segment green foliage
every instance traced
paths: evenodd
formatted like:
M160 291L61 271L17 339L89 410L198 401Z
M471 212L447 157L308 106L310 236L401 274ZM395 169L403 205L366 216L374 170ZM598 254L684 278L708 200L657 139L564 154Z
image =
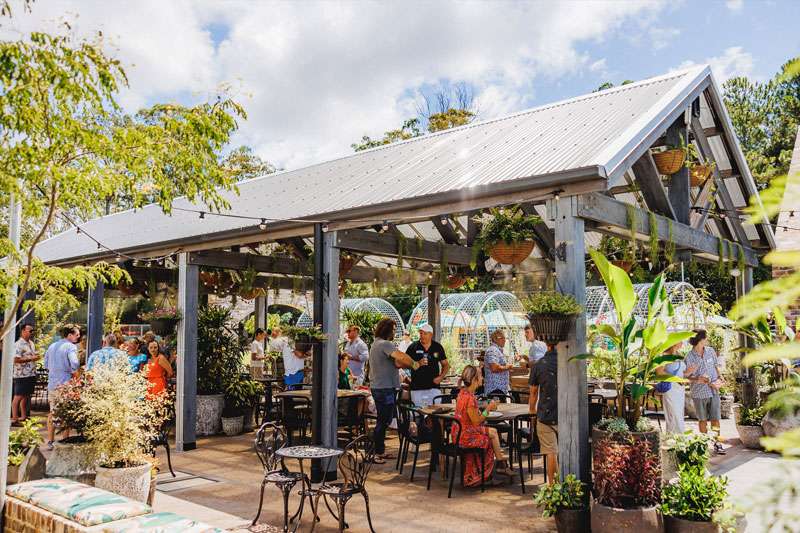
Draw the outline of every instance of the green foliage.
M373 139L367 135L363 136L360 143L354 143L350 145L356 152L373 148L416 137L424 134L419 128L420 119L414 118L405 121L400 129L392 130L386 132L383 138L379 140Z
M664 253L666 262L670 264L672 263L676 249L676 245L674 239L674 224L672 219L668 219L668 240L665 246Z
M609 260L629 260L633 259L632 249L630 245L630 242L620 238L606 235L602 235L599 244L597 245L596 250Z
M675 458L678 465L697 466L703 467L708 463L709 457L709 444L715 441L715 436L713 435L698 433L689 430L682 434L667 434L663 436L662 441L661 449L671 453Z
M639 432L644 432L652 430L652 424L649 418L645 417L646 416L641 416L636 422L634 426L634 431Z
M596 356L587 360L587 376L591 378L610 378L619 373L620 356L618 351L614 350L607 350L596 345L592 351Z
M648 246L648 250L651 261L655 264L658 264L659 250L658 223L654 213L650 211L650 232Z
M557 514L561 509L576 509L585 507L584 499L585 483L577 479L575 475L571 474L565 478L561 478L553 484L548 484L541 488L534 496L534 500L543 510L542 517L546 519Z
M594 486L597 502L607 506L628 509L656 505L660 498L661 474L658 456L646 443L631 438L626 444L608 440L601 440L596 447L596 459L593 463Z
M723 503L728 497L727 490L728 482L727 478L714 476L706 476L704 468L700 466L681 465L680 470L680 476L677 482L665 485L662 490L662 500L661 509L664 514L671 515L682 519L700 522L710 522L715 512L723 507Z
M53 417L53 421L58 427L60 432L67 430L72 430L79 434L83 434L85 430L87 422L86 413L84 407L84 395L87 382L86 374L82 374L78 379L74 379L57 388L54 394L55 398L52 411Z
M202 395L223 394L227 383L231 383L241 371L243 354L247 351L246 340L238 335L233 327L233 321L230 308L226 308L209 305L201 307L198 314L197 355L197 393Z
M341 308L340 321L348 326L354 325L360 327L359 336L370 348L374 340L374 331L377 324L385 315L375 310L366 308L356 309ZM397 325L399 329L403 325Z
M636 237L637 229L636 210L634 206L630 204L626 204L627 225L630 233L629 236L630 257L635 260L636 258Z
M489 213L485 212L472 218L480 228L479 232L473 245L485 250L497 243L503 241L508 245L520 243L524 241L536 239L535 226L542 221L539 216L525 214L517 204L506 208L489 208Z
M229 153L221 162L221 166L224 171L229 172L234 180L239 181L250 179L274 173L279 170L275 166L268 162L253 154L251 148L246 146L240 146Z
M468 124L474 119L475 115L474 113L465 109L459 109L449 108L445 111L430 115L428 119L429 120L428 129L431 132L441 131Z
M245 408L257 407L259 397L264 393L264 385L241 374L237 374L232 380L225 385L224 396L225 394L225 408L235 411L234 416L239 416Z
M630 430L624 418L604 418L595 424L596 428L612 433L626 434L630 432Z
M33 447L37 447L44 442L39 433L42 424L45 419L40 417L31 417L22 422L22 427L16 431L12 431L9 435L8 460L8 465L20 465L28 452Z
M538 315L570 315L577 314L583 311L583 306L579 304L575 296L552 291L544 291L546 292L532 293L523 303L524 307L529 316Z
M744 426L759 426L762 424L765 413L763 407L759 404L752 408L749 408L744 405L740 407L738 424Z

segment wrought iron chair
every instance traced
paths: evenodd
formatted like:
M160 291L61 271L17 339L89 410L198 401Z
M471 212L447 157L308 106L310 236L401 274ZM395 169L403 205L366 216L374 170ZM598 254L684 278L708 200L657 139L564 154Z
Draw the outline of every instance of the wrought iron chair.
M162 423L158 430L156 435L148 439L148 444L152 453L152 456L155 457L157 447L161 446L165 448L169 470L173 477L176 477L171 464L169 437L175 424L174 407Z
M255 412L256 424L262 424L266 422L276 421L280 421L280 412L279 407L276 403L273 394L273 383L266 382L263 387L264 391L262 396L263 400L259 404Z
M422 444L431 444L431 432L425 423L425 417L416 411L405 405L397 405L398 415L398 430L402 443L398 451L398 456L397 461L399 465L401 475L406 462L410 446L412 443L415 447L414 456L410 481L413 481L414 476L418 459L419 449ZM411 428L412 421L416 421L417 427L417 433L412 435ZM433 463L433 454L430 459Z
M365 486L369 472L375 456L374 441L369 437L363 434L348 444L343 453L338 459L338 469L344 480L340 483L324 483L316 491L315 502L313 506L314 514L311 531L313 533L315 525L318 520L317 513L319 509L319 496L325 497L325 503L331 513L339 522L339 533L350 527L345 521L345 510L346 504L354 495L361 494L365 502L367 517L371 532L375 533L371 520L369 505L369 497ZM332 498L336 504L338 513L334 514L327 501L328 497Z
M282 491L284 502L284 533L288 531L289 518L288 501L291 490L299 482L303 480L301 473L288 471L282 459L275 452L286 445L286 435L281 428L273 423L265 423L257 430L255 441L255 451L262 464L264 475L261 485L261 494L258 512L251 525L256 525L261 513L263 505L264 491L267 484L272 482ZM290 519L293 520L297 513Z
M524 477L524 473L522 465L522 456L526 455L528 459L528 469L532 480L533 476L532 459L533 456L541 456L543 459L544 481L546 484L547 480L546 468L547 460L546 455L541 453L541 447L536 427L536 415L526 414L515 416L513 424L514 430L514 440L513 447L516 452L518 463L522 493L525 494ZM525 422L529 424L528 428L522 427Z
M434 455L445 456L445 464L442 469L445 474L449 471L450 476L448 498L451 498L454 481L456 465L460 457L461 460L461 481L463 486L463 475L465 470L464 459L467 455L473 454L477 456L481 466L481 492L485 491L485 450L481 448L466 448L453 443L459 443L462 430L461 421L450 415L442 415L432 414L430 416L434 424L434 428L432 432L432 444L431 448L432 462ZM427 490L430 490L430 486L433 468L429 468L427 484ZM435 425L441 424L441 432ZM451 457L453 461L451 470L450 463ZM447 438L452 435L452 440Z

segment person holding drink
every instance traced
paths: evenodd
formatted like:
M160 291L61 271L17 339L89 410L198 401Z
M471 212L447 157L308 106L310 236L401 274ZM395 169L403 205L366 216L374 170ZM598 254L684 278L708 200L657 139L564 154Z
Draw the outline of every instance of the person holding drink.
M433 339L433 328L428 323L419 328L419 340L409 345L406 352L414 361L419 362L423 359L427 360L427 365L411 370L410 392L412 403L419 406L427 407L435 396L440 393L439 385L446 375L449 365L443 346Z

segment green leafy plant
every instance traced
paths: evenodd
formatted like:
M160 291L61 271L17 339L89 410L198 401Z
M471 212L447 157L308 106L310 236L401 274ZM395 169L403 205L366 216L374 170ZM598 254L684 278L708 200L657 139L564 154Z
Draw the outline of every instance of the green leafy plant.
M136 315L142 320L146 322L159 319L180 320L183 315L180 308L167 308L165 309L157 309Z
M543 508L542 517L546 519L557 514L561 509L577 509L585 507L584 498L585 483L577 479L575 475L571 474L552 484L544 485L534 496L534 500L539 507Z
M473 218L480 228L479 232L473 245L486 250L497 243L502 241L508 245L517 244L527 240L536 240L535 226L542 221L539 216L526 214L520 209L519 204L504 208L491 208L486 212Z
M357 309L341 308L340 319L341 323L350 326L354 325L360 327L359 336L370 348L374 340L374 331L377 324L385 315L375 310L364 308Z
M560 293L555 291L543 291L545 292L533 293L523 302L526 312L530 315L570 315L577 314L583 311L583 307L573 295Z
M620 360L619 353L615 350L609 350L596 346L591 351L598 357L592 358L587 360L587 376L593 378L610 378L619 371L618 367Z
M652 389L652 381L665 381L684 383L685 379L669 375L658 375L655 371L657 367L678 360L682 356L663 354L670 347L693 336L692 332L667 332L667 324L674 313L674 309L668 297L663 274L657 277L647 294L647 316L641 324L633 314L639 299L627 274L621 269L609 263L607 259L595 250L590 250L590 254L600 272L612 300L617 317L616 326L609 324L594 324L589 327L589 335L598 333L606 336L612 341L620 355L619 373L613 376L617 397L615 401L616 417L625 418L629 428L634 428L641 414L647 392ZM603 356L592 353L575 356L570 360L595 359Z
M22 422L21 428L9 434L8 465L16 466L20 465L31 448L40 446L44 441L38 432L45 419L40 417L31 417Z
M682 434L666 434L662 440L661 449L673 455L678 465L700 466L704 467L707 463L709 459L709 444L715 441L715 435L698 433L689 430Z
M744 426L761 426L765 413L763 407L759 404L752 408L749 408L745 406L740 406L738 424Z
M225 416L237 416L241 415L244 409L251 408L256 406L259 398L264 392L264 385L239 373L236 378L226 384L224 392L225 398Z
M595 424L595 428L610 432L608 433L626 434L630 432L630 430L624 418L604 418Z
M603 235L595 249L608 259L617 261L633 259L632 249L629 241L618 237Z
M308 337L320 341L327 341L331 336L323 332L321 326L312 326L308 327L296 326L287 326L281 329L285 336L294 341L298 341L302 337Z
M714 476L707 476L703 467L696 465L681 465L678 482L665 485L662 490L662 502L661 507L662 513L686 520L701 522L711 522L715 512L721 509L728 496L727 491L728 482L727 478Z
M676 244L674 240L674 224L672 219L668 219L668 239L664 249L664 253L666 262L671 264L673 260L676 249Z
M74 431L80 435L84 434L86 423L86 418L84 393L87 383L87 379L85 374L81 374L79 378L73 380L58 387L54 392L53 411L52 409L53 421L61 432L68 430Z
M201 307L198 314L197 357L197 379L198 395L224 394L224 385L232 381L237 374L241 372L243 356L246 350L246 339L238 335L233 326L233 320L230 308L226 308L211 305Z
M638 432L644 432L652 430L652 424L649 418L645 417L646 416L641 416L636 422L634 426L634 430Z

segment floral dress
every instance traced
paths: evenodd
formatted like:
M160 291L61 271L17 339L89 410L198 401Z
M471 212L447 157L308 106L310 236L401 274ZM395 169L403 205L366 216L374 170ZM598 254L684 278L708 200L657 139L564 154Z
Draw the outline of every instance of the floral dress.
M476 399L468 390L464 389L459 393L456 403L455 417L463 426L458 444L465 448L481 448L485 449L484 462L485 481L490 479L494 464L494 453L488 433L488 428L484 426L477 426L473 424L467 411L470 406L480 410ZM464 486L476 486L481 484L481 468L479 462L479 456L475 454L469 454L465 458ZM454 440L457 432L457 427L454 423L451 435Z

